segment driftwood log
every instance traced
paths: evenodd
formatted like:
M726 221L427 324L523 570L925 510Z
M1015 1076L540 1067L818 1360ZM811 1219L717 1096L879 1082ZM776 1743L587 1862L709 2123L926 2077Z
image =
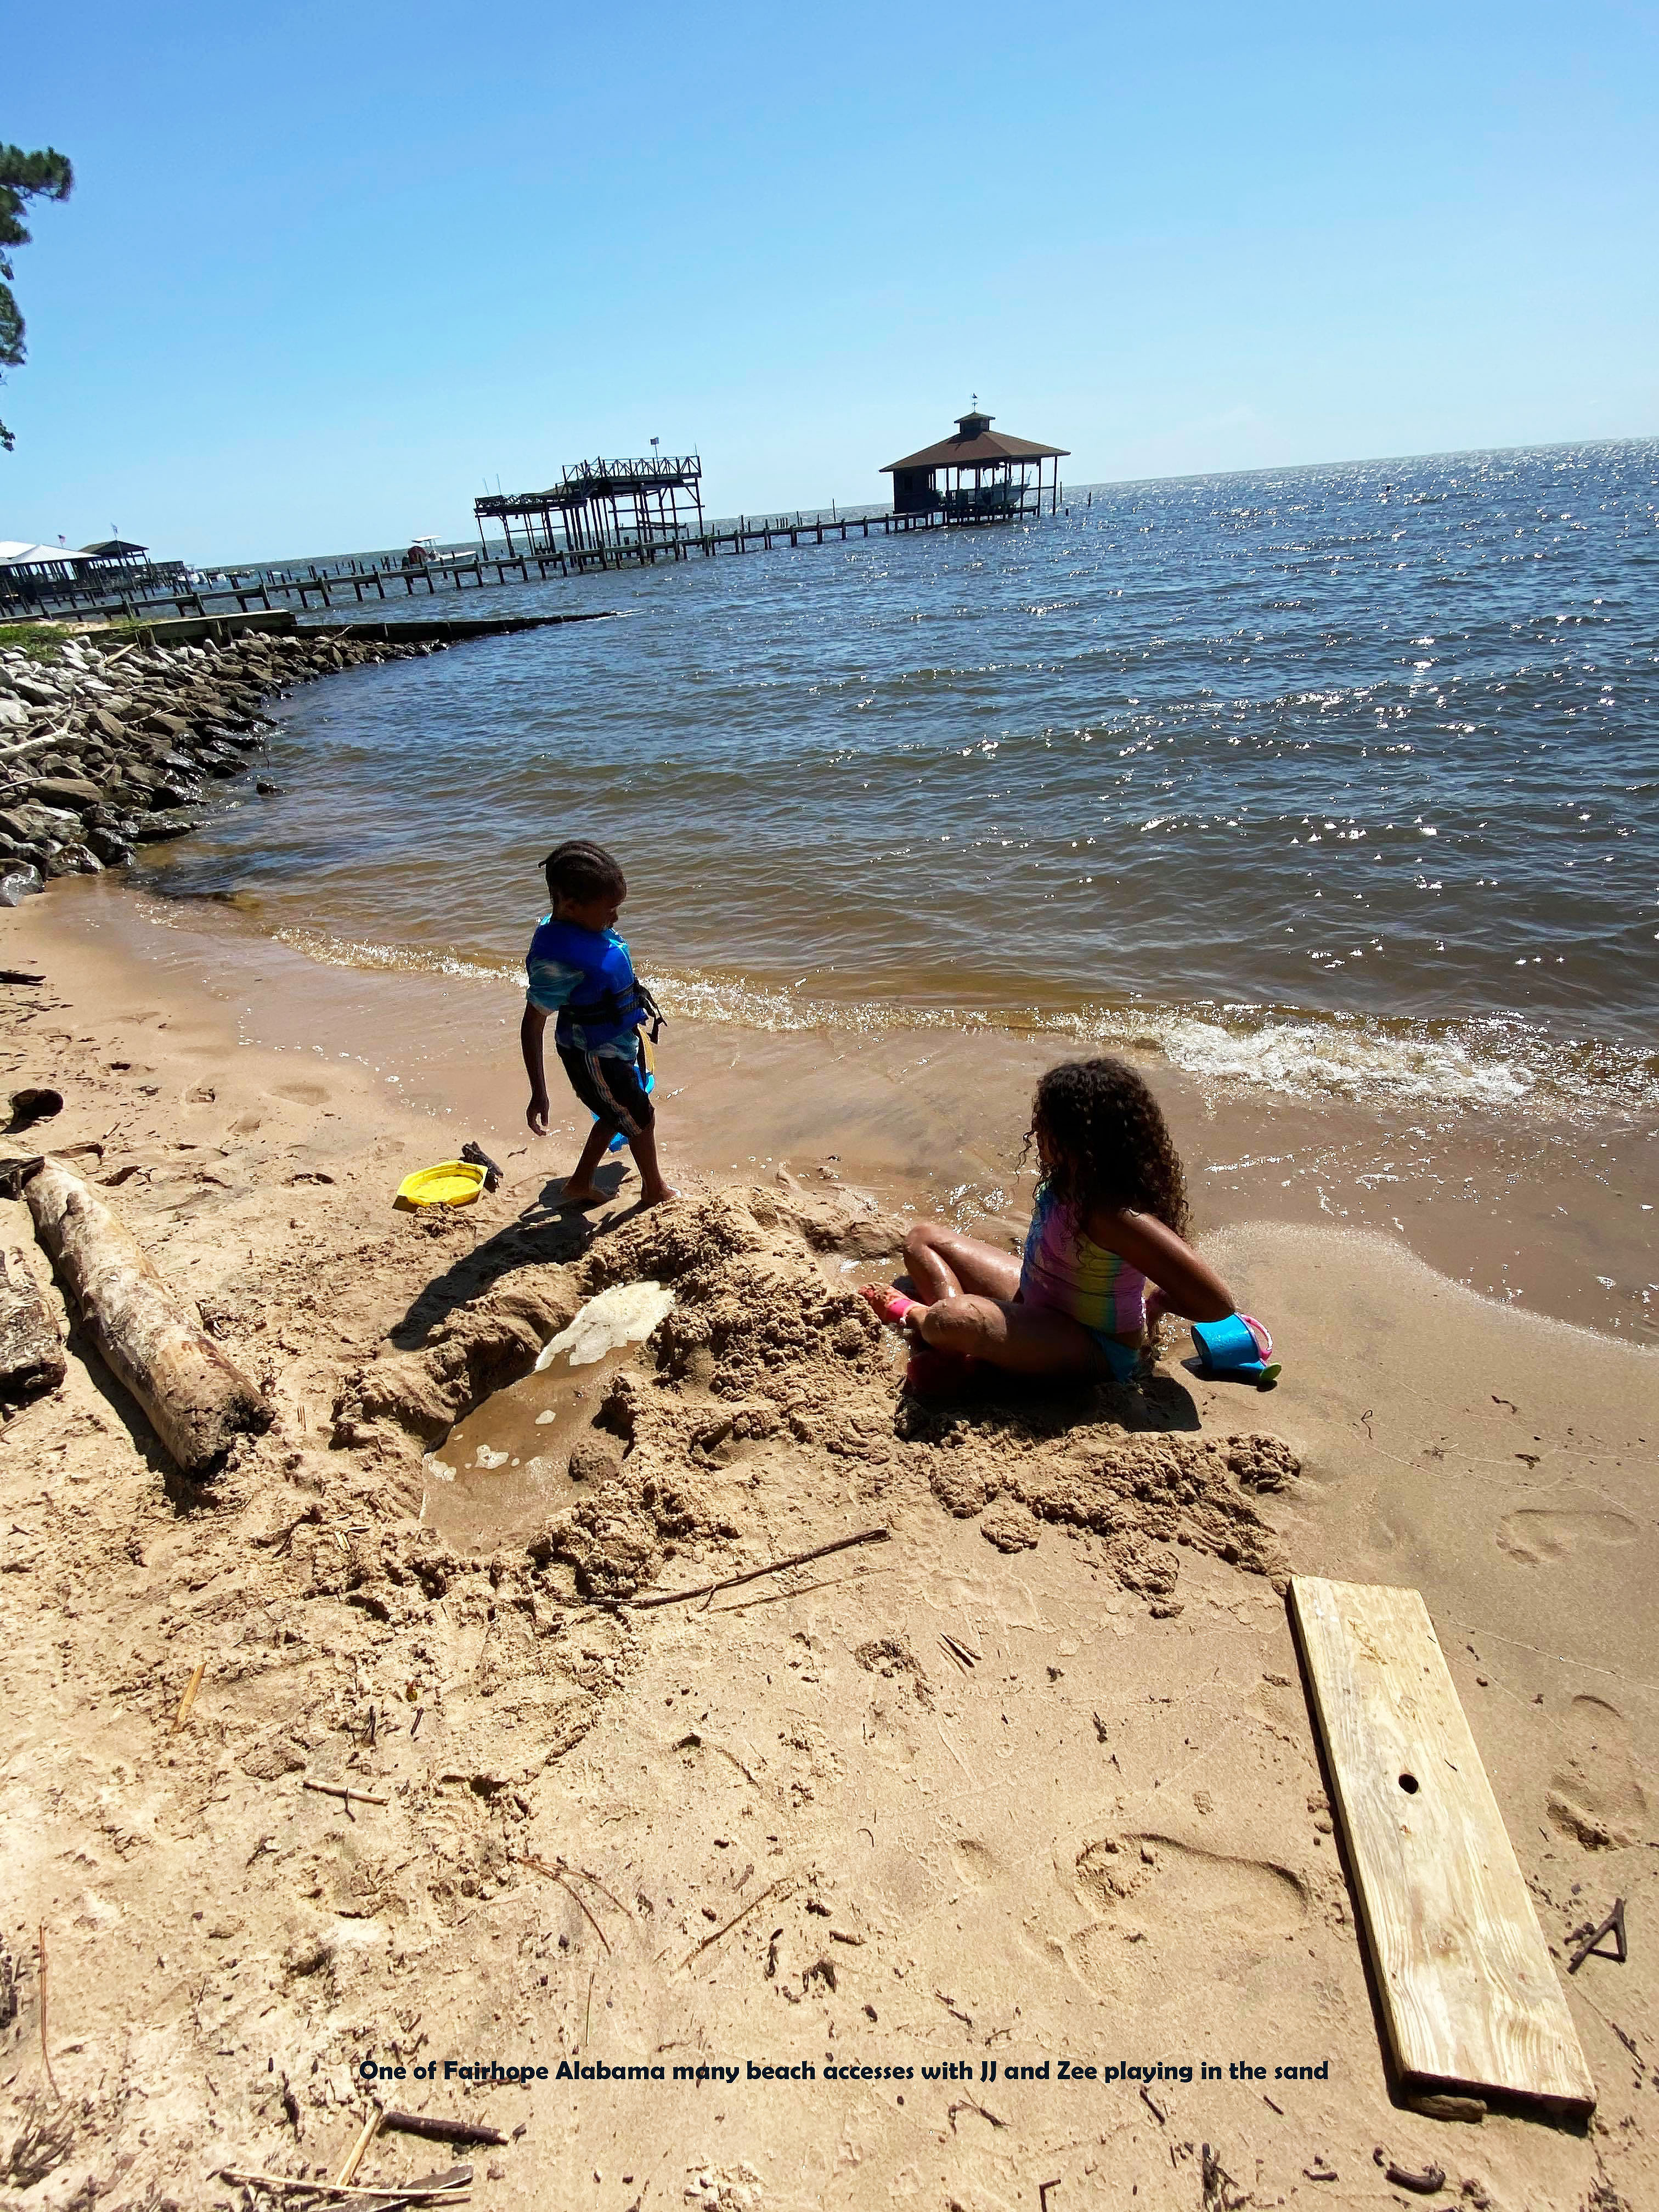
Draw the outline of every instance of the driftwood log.
M42 1291L21 1250L13 1246L0 1255L0 1397L12 1399L32 1398L60 1387L66 1375L66 1361L55 1320L47 1308Z
M71 1170L48 1155L23 1186L38 1236L100 1357L141 1406L168 1453L184 1473L199 1478L216 1473L239 1436L264 1431L273 1416L270 1404L204 1333L182 1302L171 1292L132 1234Z

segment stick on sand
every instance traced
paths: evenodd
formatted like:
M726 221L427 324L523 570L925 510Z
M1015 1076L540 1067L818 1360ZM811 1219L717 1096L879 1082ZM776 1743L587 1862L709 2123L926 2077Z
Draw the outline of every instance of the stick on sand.
M363 2159L381 2123L382 2114L381 2106L371 2100L370 2113L337 2177L337 2185L349 2185L354 2182Z
M890 1539L890 1532L886 1526L878 1526L735 1575L682 1590L653 1593L623 1602L636 1610L655 1607L714 1594L797 1565L806 1564L844 1549Z
M790 1886L792 1877L783 1877L761 1893L737 1914L701 1942L681 1962L682 1967L687 1967L705 1951L753 1912L767 1898Z
M217 2177L235 2185L248 2183L289 2192L313 2194L385 2205L412 2202L453 2203L459 2201L472 2179L471 2166L461 2166L402 2186L371 2187L301 2179L252 2169L222 2167Z
M176 1712L170 1733L176 1735L180 1732L192 1708L205 1670L206 1660L203 1659L196 1666L190 1677Z
M611 1954L611 1949L604 1929L577 1891L567 1881L562 1871L548 1866L538 1857L526 1855L524 1863L561 1887L577 1905L598 1936L607 1954Z
M384 2113L382 2124L386 2128L434 2140L459 2143L477 2143L499 2147L507 2145L508 2139L504 2133L484 2124L437 2116L388 2110Z
M52 2069L47 2041L47 1954L46 1926L42 1923L39 1928L40 2027L42 2059L46 2078L55 2097L63 2101Z
M338 1798L346 1803L349 1811L350 1802L360 1802L383 1808L389 1802L385 1796L370 1794L340 1785L333 1785L307 1779L301 1784L303 1790Z

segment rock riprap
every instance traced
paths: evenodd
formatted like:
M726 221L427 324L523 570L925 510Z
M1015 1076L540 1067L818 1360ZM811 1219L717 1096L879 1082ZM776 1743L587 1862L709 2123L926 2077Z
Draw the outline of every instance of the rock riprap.
M0 650L0 903L12 905L56 875L94 872L130 860L139 844L184 835L204 820L216 782L245 774L266 741L265 705L298 683L370 663L425 654L442 647L428 641L397 642L303 630L247 632L220 642L168 645L131 641L116 633L84 635L64 641L47 660L16 648Z

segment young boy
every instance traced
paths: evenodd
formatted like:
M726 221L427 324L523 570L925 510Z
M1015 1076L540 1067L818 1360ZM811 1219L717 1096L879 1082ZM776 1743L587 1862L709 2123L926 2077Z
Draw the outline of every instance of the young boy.
M591 1204L604 1196L593 1185L593 1173L618 1129L624 1134L642 1177L644 1205L653 1205L678 1194L663 1180L655 1148L653 1105L645 1088L638 1031L653 1010L635 980L628 947L613 928L628 889L620 865L605 849L586 841L570 841L554 849L544 864L551 909L534 934L526 959L528 989L520 1042L532 1090L526 1120L532 1133L547 1133L550 1104L544 1071L544 1035L549 1014L556 1014L555 1044L573 1089L596 1120L562 1196L563 1204Z

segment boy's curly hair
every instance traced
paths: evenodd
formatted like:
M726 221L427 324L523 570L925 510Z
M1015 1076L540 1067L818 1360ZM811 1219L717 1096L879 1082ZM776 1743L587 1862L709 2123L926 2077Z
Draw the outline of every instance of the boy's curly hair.
M587 840L569 840L557 846L542 864L550 896L585 902L606 895L626 896L626 880L619 863L606 849Z
M1091 1205L1147 1212L1183 1238L1189 1234L1189 1215L1183 1170L1161 1109L1146 1080L1127 1064L1111 1056L1056 1065L1042 1076L1036 1091L1028 1149L1040 1123L1056 1159L1043 1178L1044 1188L1079 1224Z

